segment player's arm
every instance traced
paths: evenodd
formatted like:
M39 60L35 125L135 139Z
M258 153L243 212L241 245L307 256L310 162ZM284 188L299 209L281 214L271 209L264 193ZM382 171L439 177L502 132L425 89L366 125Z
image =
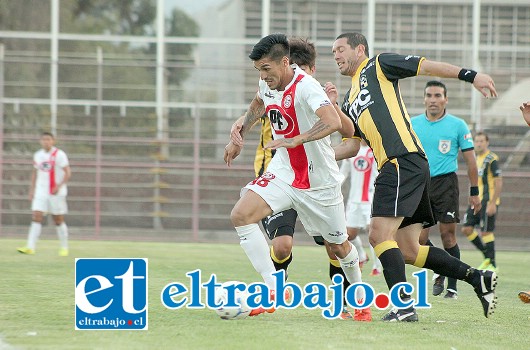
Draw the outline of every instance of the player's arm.
M341 125L341 120L332 104L328 104L317 109L315 113L320 119L308 131L296 136L292 138L283 138L271 141L265 145L264 149L277 149L281 147L293 148L305 143L321 139L340 129Z
M243 139L246 134L265 112L265 107L263 102L257 93L254 98L251 102L248 109L243 118L243 122L239 131L239 136L236 132L232 135L231 139L235 146L243 147Z
M478 195L478 170L476 162L475 154L472 147L470 149L462 151L462 154L467 166L467 174L469 179L470 187L476 190L470 190L470 194L468 202L470 206L474 209L474 213L476 214L480 211L481 207L481 203L480 199Z
M353 157L357 154L360 148L360 139L357 137L353 137L351 138L343 138L341 143L333 147L335 154L335 160L341 160Z
M456 78L473 84L474 87L485 97L497 97L494 81L489 75L477 72L470 69L461 68L452 64L424 59L421 63L418 71L418 75L423 75L440 77L445 78Z
M240 138L240 131L243 125L243 123L245 119L245 115L243 115L234 122L231 128L230 135L230 139L233 143L239 136ZM249 127L249 131L252 127L258 123L258 119L253 125Z
M529 126L530 126L530 100L529 102L525 102L519 107L522 113L524 119Z
M35 188L36 182L37 173L37 169L33 168L30 182L29 195L29 199L30 201L33 199L34 195Z
M66 166L61 169L64 171L64 177L62 182L56 185L53 191L53 194L56 194L60 189L63 186L68 182L71 177L71 170L70 166Z
M340 107L337 102L338 96L338 92L335 85L330 82L326 82L324 89L327 95L335 109L340 118L342 126L338 131L343 137L349 138L353 136L355 131L355 128L353 123L349 117L343 113Z

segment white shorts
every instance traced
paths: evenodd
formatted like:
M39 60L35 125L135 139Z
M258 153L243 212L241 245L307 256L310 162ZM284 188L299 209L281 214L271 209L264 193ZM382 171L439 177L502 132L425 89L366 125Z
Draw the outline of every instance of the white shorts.
M31 211L37 211L54 215L65 215L68 211L66 199L66 196L50 195L44 196L33 196Z
M330 188L315 190L300 190L293 187L281 180L275 177L273 173L266 172L260 177L246 185L242 190L242 196L247 190L251 190L263 198L273 211L274 214L292 208L296 210L301 221L308 234L312 236L321 236L327 241L331 243L340 244L347 240L346 225L343 200L340 183Z
M370 224L371 216L371 204L368 202L358 203L348 202L346 209L346 219L347 227L354 228L362 228L366 227Z

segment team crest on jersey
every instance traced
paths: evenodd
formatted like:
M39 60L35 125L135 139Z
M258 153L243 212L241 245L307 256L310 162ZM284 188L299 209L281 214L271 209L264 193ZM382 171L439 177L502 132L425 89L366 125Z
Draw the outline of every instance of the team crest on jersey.
M290 107L292 103L292 99L291 95L288 95L284 97L284 99L283 104L284 108L288 108Z
M41 163L39 167L40 169L41 170L47 172L51 171L52 168L52 164L49 162L45 162Z
M444 154L448 153L451 149L451 140L440 140L439 142L439 146L438 148L441 153Z
M357 156L359 157L355 157L353 161L353 165L356 171L363 172L365 172L369 170L370 168L370 159L365 156Z
M271 125L277 135L286 135L290 134L293 130L294 126L294 122L287 112L279 106L276 105L275 108L268 109L268 115Z
M367 87L368 86L367 79L365 75L361 75L360 78L360 85L361 89L363 89Z

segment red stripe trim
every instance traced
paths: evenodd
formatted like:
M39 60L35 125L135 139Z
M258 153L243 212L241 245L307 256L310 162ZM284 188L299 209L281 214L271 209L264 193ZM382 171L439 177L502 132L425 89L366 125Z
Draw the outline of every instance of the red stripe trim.
M56 186L55 177L55 158L58 151L58 149L56 149L51 153L49 162L50 164L50 173L49 173L50 189L49 187L50 194L53 194L53 190Z

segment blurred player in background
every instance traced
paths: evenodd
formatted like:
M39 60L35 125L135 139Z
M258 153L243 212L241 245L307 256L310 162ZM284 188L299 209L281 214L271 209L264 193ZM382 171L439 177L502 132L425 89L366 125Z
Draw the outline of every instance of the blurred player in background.
M497 271L497 264L495 258L495 238L494 233L496 216L500 202L500 196L503 185L499 163L499 157L489 149L489 140L488 135L483 132L478 132L474 139L477 165L479 174L479 196L482 204L482 208L478 214L469 207L465 216L462 231L467 237L469 241L479 249L484 255L484 262L477 268ZM473 228L480 227L481 231L481 235Z
M64 217L67 212L67 204L66 200L67 192L67 183L70 178L71 174L68 158L65 152L55 147L55 139L53 134L46 132L41 135L40 142L42 148L33 155L33 168L29 194L29 198L32 202L32 221L28 235L27 246L17 249L20 253L27 254L34 254L36 249L36 244L41 232L44 213L50 213L56 225L56 229L60 244L59 256L68 256L68 229L64 221Z
M244 137L252 125L266 112L270 121L274 139L263 148L277 151L265 173L245 187L231 214L231 219L240 238L240 244L255 268L261 275L268 286L274 289L275 283L272 275L276 270L270 258L268 245L257 223L262 218L290 209L296 209L302 223L309 235L321 235L330 245L350 283L361 281L358 253L347 237L342 196L340 188L343 177L334 158L334 154L329 135L342 127L337 105L332 103L318 82L295 65L289 65L289 42L284 34L272 34L261 39L254 47L249 56L260 73L259 90L250 105L239 133L240 137L233 140L225 147L225 160L229 166L233 159L240 153ZM273 313L274 309L266 310L260 308L250 313L255 315L267 311ZM364 299L364 291L358 290L357 299Z
M365 230L368 232L370 221L371 207L373 199L374 187L374 182L378 173L372 150L367 145L365 141L361 140L359 151L355 157L343 160L340 169L345 178L350 177L350 186L348 199L346 203L346 215L347 229L349 238L358 250L361 267L369 260L363 247L362 242L358 234L360 230ZM372 254L373 264L370 275L375 276L381 274L382 268L381 264L370 244Z
M439 81L428 81L425 86L424 95L425 113L411 118L412 125L426 153L429 163L431 185L429 195L434 217L439 223L439 229L443 246L450 255L460 259L460 250L456 238L456 227L459 220L459 191L458 178L456 172L458 168L458 154L460 150L466 163L470 187L469 203L477 214L480 209L480 200L478 196L478 174L473 144L472 134L464 120L448 113L446 109L448 99L446 85ZM445 298L457 299L457 280L449 277ZM436 296L441 294L444 290L444 276L435 275L435 281L433 287L432 294ZM433 246L429 238L429 228L424 228L420 235L420 244Z
M361 137L371 147L378 165L379 174L376 178L369 238L383 266L383 273L389 289L401 282L406 282L405 263L411 264L417 267L430 269L439 274L463 280L472 285L481 303L486 318L492 314L496 305L495 291L497 280L495 272L477 270L450 255L441 248L419 245L419 237L422 228L432 226L435 222L430 205L429 195L430 177L428 161L420 141L410 125L410 119L399 90L399 79L421 75L426 75L459 79L470 83L485 96L497 97L493 81L490 76L442 62L431 61L420 56L410 55L406 56L390 53L379 54L369 59L369 50L366 38L361 33L345 33L338 36L332 47L335 61L341 74L352 78L351 89L346 93L342 108L355 124L355 136L334 147L337 160L352 157L358 150ZM406 308L394 308L383 317L383 321L419 321L414 306ZM410 300L410 296L401 289L401 300Z
M298 214L293 208L274 214L262 219L263 226L272 244L270 251L270 256L277 271L283 269L287 273L288 267L292 260L293 239L296 221ZM314 44L303 38L289 38L290 63L298 65L303 71L310 75L314 74L316 70L316 50ZM266 114L260 118L261 131L255 157L254 166L256 177L262 176L276 151L271 149L266 149L265 145L273 139L270 121ZM330 262L329 269L330 279L336 274L341 274L344 280L343 285L344 290L350 285L336 257L321 236L313 236L317 244L326 246ZM343 319L354 319L358 321L371 321L371 316L370 310L356 310L353 316L345 307L340 316ZM338 132L349 137L354 133L353 125L347 121ZM330 98L335 105L338 94L334 85L329 84L326 88ZM239 134L244 120L244 115L234 123L231 130L231 134ZM343 113L341 118L347 118Z

